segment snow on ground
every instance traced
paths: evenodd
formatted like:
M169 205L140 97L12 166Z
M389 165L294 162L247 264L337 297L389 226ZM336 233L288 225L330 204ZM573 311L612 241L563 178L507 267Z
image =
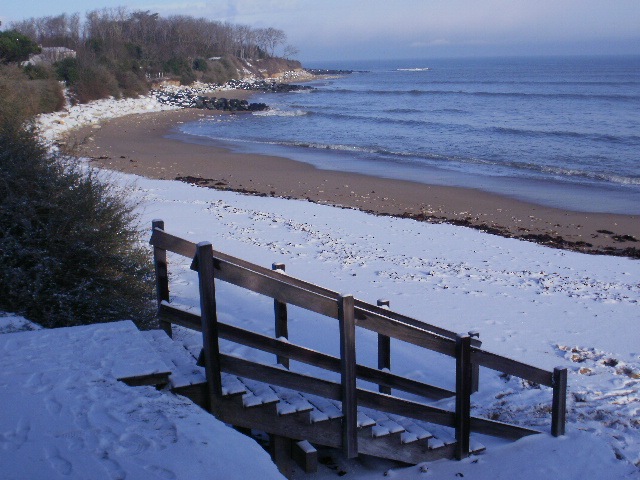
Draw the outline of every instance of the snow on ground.
M390 299L392 308L427 322L459 332L478 330L485 349L548 369L561 365L569 368L569 438L593 453L578 456L593 469L605 459L620 458L601 471L616 472L622 479L631 463L640 463L640 423L637 419L640 406L640 357L638 323L640 292L640 263L635 260L567 252L450 225L434 225L411 220L382 217L300 201L248 196L200 188L170 181L136 179L138 192L143 200L142 219L149 227L153 218L163 218L167 231L194 241L210 240L216 249L268 267L273 261L286 263L286 273L373 303L380 297ZM480 391L472 397L474 414L549 430L551 390L482 369ZM272 300L218 282L219 320L273 334ZM453 389L453 361L400 343L392 345L392 371ZM338 322L290 307L290 341L338 355ZM525 442L545 457L534 479L543 471L566 473L565 478L579 478L574 444L545 436ZM197 280L186 259L170 255L171 300L198 310ZM508 462L504 454L533 468L537 461L517 446L489 447L484 459L492 458L489 470ZM358 336L358 361L375 366L375 337L366 332ZM272 363L271 356L225 342L222 349ZM472 478L482 478L483 461L465 463ZM456 467L432 466L430 472L448 471ZM438 404L451 409L454 403L447 399ZM308 366L294 365L298 371L312 371ZM554 454L557 464L545 464ZM124 182L130 183L134 177L122 176Z
M30 328L29 321L9 315L1 317L4 335L0 335L0 452L1 478L11 480L72 478L77 479L180 479L213 478L236 479L259 478L282 478L265 451L249 438L229 428L186 399L148 387L128 387L116 378L167 370L158 357L148 355L151 348L130 321L69 328L15 332L21 328Z
M42 138L47 142L52 142L71 129L89 125L95 125L97 129L101 120L132 114L154 112L166 110L174 110L178 108L161 103L153 96L141 96L137 98L129 98L116 101L112 98L93 101L86 104L81 104L70 106L59 112L40 115L37 119Z
M497 237L461 227L421 223L410 220L381 217L304 202L248 196L199 188L181 183L115 175L124 184L137 183L142 223L150 226L152 218L164 218L167 231L195 241L210 240L218 250L267 266L274 262L285 262L287 273L370 302L387 297L395 310L455 331L479 330L485 349L548 369L561 365L569 368L568 435L557 440L545 434L502 445L488 443L487 453L461 462L442 461L405 469L391 468L389 463L371 460L346 461L338 454L312 478L331 478L346 470L351 478L397 478L410 479L463 477L478 480L502 478L640 478L640 448L640 335L639 331L640 262L623 258L587 255L550 249L531 243ZM472 397L473 413L549 430L551 391L482 369L480 391ZM218 282L219 320L272 334L272 300ZM454 385L452 361L404 344L392 343L392 371L450 388ZM338 354L337 322L290 307L290 340L333 354ZM108 100L103 107L95 103L63 118L51 116L40 119L47 139L52 139L68 128L136 111ZM197 280L186 259L170 255L171 300L197 310ZM375 365L375 337L367 332L358 335L358 362ZM226 351L272 362L271 357L225 342L221 347ZM177 337L196 351L199 338L179 331ZM148 99L139 99L141 109L148 111L161 108ZM7 431L2 438L17 438L23 430ZM300 372L311 370L294 362L292 367ZM451 408L451 401L441 401L439 405Z

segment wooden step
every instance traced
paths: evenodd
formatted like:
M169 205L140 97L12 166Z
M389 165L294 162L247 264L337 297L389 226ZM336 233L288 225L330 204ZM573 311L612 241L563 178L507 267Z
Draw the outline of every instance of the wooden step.
M211 411L222 421L241 428L254 429L296 440L307 440L313 444L338 448L342 447L342 414L340 402L333 400L229 374L221 373L223 396L217 400ZM358 453L414 464L444 458L454 458L455 441L452 429L422 422L365 408L358 408ZM206 408L209 396L206 383L199 383L175 387L173 391L191 398L196 403ZM196 366L192 380L203 377L203 371ZM472 451L477 452L484 450L482 445L472 441Z

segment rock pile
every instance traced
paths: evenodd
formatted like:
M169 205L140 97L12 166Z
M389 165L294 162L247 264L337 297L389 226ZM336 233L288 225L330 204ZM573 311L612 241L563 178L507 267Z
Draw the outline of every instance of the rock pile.
M279 83L274 81L260 80L232 80L224 85L236 89L258 91L268 93L282 93L305 90L312 90L313 87L295 84Z
M214 110L237 111L263 111L269 108L265 103L250 103L245 100L210 97L203 95L216 90L235 90L256 91L270 93L280 93L312 89L312 87L293 84L280 83L272 81L250 79L248 80L232 80L223 85L197 83L192 86L171 87L167 86L150 92L160 103L185 108L196 108Z
M245 100L198 96L193 103L195 108L214 110L235 111L261 111L268 110L269 107L264 103L250 103Z
M204 96L189 90L189 89L171 91L163 90L155 90L150 93L162 104L175 106L183 108L194 108L214 110L235 111L261 111L268 110L269 107L263 103L250 103L245 100L220 98Z

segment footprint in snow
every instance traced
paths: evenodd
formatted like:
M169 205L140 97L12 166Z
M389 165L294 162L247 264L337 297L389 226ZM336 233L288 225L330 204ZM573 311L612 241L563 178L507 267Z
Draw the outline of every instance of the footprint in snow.
M55 446L49 445L44 448L45 452L45 457L53 469L59 473L66 476L71 474L73 471L72 464L67 460L61 456L58 450Z

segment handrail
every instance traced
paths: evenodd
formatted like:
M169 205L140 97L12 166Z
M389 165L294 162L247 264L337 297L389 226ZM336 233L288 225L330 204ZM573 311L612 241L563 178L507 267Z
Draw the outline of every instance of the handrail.
M284 264L275 264L269 269L215 250L209 242L194 243L167 233L161 220L154 220L150 242L154 249L159 317L166 331L171 335L171 323L202 331L205 348L205 361L211 406L221 393L220 371L241 372L237 374L256 379L341 400L345 418L342 424L344 453L349 457L357 455L356 404L415 418L412 408L419 410L423 419L456 428L456 458L463 458L469 452L469 435L472 431L514 439L539 431L470 416L470 398L477 383L477 365L482 366L553 388L552 415L552 434L564 435L567 369L556 369L551 372L481 349L481 342L469 335L460 335L381 307L383 300L376 306L284 274ZM291 304L338 320L340 328L340 358L217 321L214 278L273 298L276 323L286 333L286 305ZM379 370L355 363L355 330L356 326L378 333L379 338L393 338L456 358L456 388L454 392L393 374L381 366L380 356L384 349L379 346ZM199 275L201 316L170 306L166 257L167 251L193 259L191 267ZM226 355L219 352L218 341L219 337L274 354L282 365L287 366L290 359L341 373L341 384L337 384ZM391 388L431 398L444 398L456 395L456 410L451 412L391 396ZM380 394L356 387L356 378L379 385Z
M337 293L291 276L281 274L213 249L216 278L287 303L337 319ZM455 356L455 333L359 300L355 300L356 314L356 323L360 327L395 338L450 356ZM552 387L552 372L528 365L510 358L474 347L472 338L472 363L491 369L516 376L532 382ZM154 246L190 258L195 255L196 244L167 233L154 227L150 243Z
M457 333L412 318L357 299L355 299L355 306L362 312L367 312L371 315L383 316L436 334L451 339L455 339ZM166 233L162 228L154 228L150 242L153 246L190 258L195 257L196 244L173 235ZM214 250L213 255L215 259L221 262L221 266L230 265L262 275L276 281L282 280L282 275L277 272L224 253ZM315 294L321 297L326 297L337 301L339 293L303 280L287 275L286 280L287 284ZM480 342L472 338L472 345L477 346ZM219 279L226 281L223 277Z
M340 359L336 357L288 342L284 341L224 323L218 321L218 333L220 338L290 359L336 372L340 372ZM356 365L356 371L358 379L378 384L436 400L454 396L455 392L442 388L362 365ZM163 302L160 307L160 314L163 319L190 329L201 331L202 329L200 316Z

